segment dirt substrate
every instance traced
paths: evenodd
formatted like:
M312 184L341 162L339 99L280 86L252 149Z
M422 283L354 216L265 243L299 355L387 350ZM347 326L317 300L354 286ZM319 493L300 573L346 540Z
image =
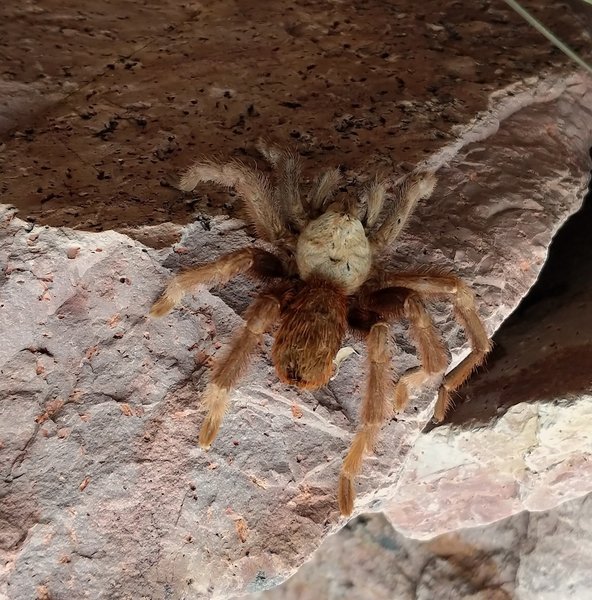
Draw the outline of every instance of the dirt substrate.
M98 231L172 222L188 223L198 214L235 213L230 195L202 187L197 195L185 197L165 185L171 177L200 156L236 157L249 162L256 160L252 144L260 135L298 146L312 172L323 166L339 165L353 176L377 169L407 170L454 138L456 125L468 123L487 106L490 95L505 86L564 66L567 59L502 2L383 2L278 1L272 4L252 0L191 3L98 0L92 3L45 0L39 3L4 3L0 9L0 187L2 202L17 205L22 216L41 223ZM586 47L584 3L574 1L568 4L557 2L533 11L578 50Z

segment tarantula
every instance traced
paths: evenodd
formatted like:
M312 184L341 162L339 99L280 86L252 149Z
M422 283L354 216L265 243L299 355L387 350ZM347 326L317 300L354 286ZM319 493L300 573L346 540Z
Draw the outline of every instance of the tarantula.
M334 199L341 177L338 169L325 170L313 183L305 196L300 189L300 159L290 152L259 143L259 150L277 172L277 184L274 188L267 177L235 160L225 163L207 160L192 165L179 180L179 190L191 191L201 182L212 182L237 191L260 238L271 245L272 251L250 246L176 275L149 313L159 317L170 311L193 286L224 284L239 274L247 274L268 284L246 311L244 328L235 336L226 355L216 362L202 400L207 410L198 443L207 449L215 439L228 404L230 391L237 383L263 335L278 324L271 355L280 381L313 390L326 384L333 374L334 361L347 331L364 339L368 357L368 378L361 408L361 422L342 466L338 490L339 509L344 516L353 512L355 476L360 472L364 454L374 447L381 425L396 411L406 408L410 392L447 367L447 351L426 308L426 300L449 298L471 344L471 353L441 381L433 419L442 421L452 394L484 359L491 344L476 310L473 292L459 278L440 269L401 273L380 268L378 258L392 247L418 201L431 195L437 181L434 173L412 173L394 185L393 197L387 201L387 191L392 185L388 178L375 177L363 187L357 198ZM406 372L394 383L390 367L393 351L390 337L390 323L406 318L422 365Z

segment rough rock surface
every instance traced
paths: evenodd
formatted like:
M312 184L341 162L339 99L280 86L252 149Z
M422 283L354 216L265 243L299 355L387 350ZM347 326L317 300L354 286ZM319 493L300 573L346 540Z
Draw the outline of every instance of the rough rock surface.
M248 596L249 600L383 600L501 600L589 600L592 583L592 494L562 504L547 512L523 512L483 528L465 529L442 535L428 541L412 540L397 532L383 515L366 515L349 523L337 535L329 537L298 573L278 588Z
M523 508L533 511L547 510L566 500L586 494L592 487L592 250L589 235L592 218L592 195L589 195L584 206L561 230L553 242L548 260L536 285L494 338L495 349L485 369L466 386L460 395L466 399L451 416L450 422L418 440L409 457L398 488L386 510L396 528L419 537L452 530L456 527L504 518ZM425 497L447 497L447 504L427 505L421 499Z

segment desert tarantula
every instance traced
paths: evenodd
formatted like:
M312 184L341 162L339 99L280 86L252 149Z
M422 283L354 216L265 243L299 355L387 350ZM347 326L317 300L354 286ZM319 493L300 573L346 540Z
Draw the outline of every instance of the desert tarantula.
M263 334L279 322L271 355L280 380L310 390L326 385L333 373L334 361L347 331L365 339L368 357L368 381L361 409L361 423L341 469L338 496L341 514L351 514L355 497L354 479L361 469L363 455L374 446L381 426L394 410L402 410L408 402L409 391L447 368L447 353L424 302L449 297L472 345L472 352L442 380L433 418L442 420L450 401L450 396L483 360L491 345L475 307L473 292L458 278L441 270L410 272L387 271L379 266L378 257L391 248L419 199L430 197L437 181L433 173L412 173L394 186L392 197L386 198L390 180L376 177L366 184L357 198L333 199L340 182L340 170L334 169L321 173L304 196L300 186L300 162L295 155L261 143L258 148L277 172L277 185L273 188L266 176L235 161L224 163L208 160L194 164L180 179L179 189L189 191L201 182L212 182L234 189L242 199L259 237L273 246L273 252L250 246L226 255L213 262L190 269L174 277L150 313L159 317L172 309L188 290L199 284L224 284L239 274L248 274L268 284L247 309L245 326L235 337L226 355L216 363L202 400L208 412L200 432L199 444L207 449L215 439L228 404L229 393L242 375ZM390 323L405 317L422 365L405 373L394 384L390 365L392 358Z

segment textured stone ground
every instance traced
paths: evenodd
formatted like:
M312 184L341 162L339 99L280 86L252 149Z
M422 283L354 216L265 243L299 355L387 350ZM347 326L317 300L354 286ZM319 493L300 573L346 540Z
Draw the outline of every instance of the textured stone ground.
M206 455L194 444L201 416L196 399L206 383L209 363L237 328L252 288L242 279L222 290L200 291L165 321L146 321L146 311L173 270L253 242L230 195L205 189L186 197L158 184L199 154L212 152L253 161L251 145L260 133L296 142L307 160L307 172L340 163L350 184L378 166L399 174L419 162L440 170L440 186L430 203L423 203L389 262L402 267L434 263L454 268L474 286L488 330L493 333L535 281L554 231L580 204L589 168L591 85L506 7L483 3L463 8L435 2L421 14L406 4L275 3L270 16L256 3L219 3L215 6L53 3L2 4L0 34L2 56L0 186L3 202L19 209L3 208L0 235L0 473L0 593L12 600L77 598L217 598L268 587L290 574L340 522L335 509L335 476L356 424L365 362L351 358L328 388L308 395L278 384L269 361L269 338L239 390L215 447ZM375 457L368 460L360 484L358 509L385 510L396 520L396 498L425 484L411 451L429 417L434 395L426 392L401 419L389 423ZM450 490L438 487L436 477L425 502L401 526L425 536L452 526L435 521ZM456 362L468 350L445 305L434 311ZM491 522L492 514L465 503L453 526ZM416 361L402 328L395 328L399 371ZM567 467L587 449L576 443L557 465L570 476L582 470ZM556 26L568 36L578 30L570 10L561 10ZM546 489L562 490L561 477ZM510 510L522 510L518 494Z

